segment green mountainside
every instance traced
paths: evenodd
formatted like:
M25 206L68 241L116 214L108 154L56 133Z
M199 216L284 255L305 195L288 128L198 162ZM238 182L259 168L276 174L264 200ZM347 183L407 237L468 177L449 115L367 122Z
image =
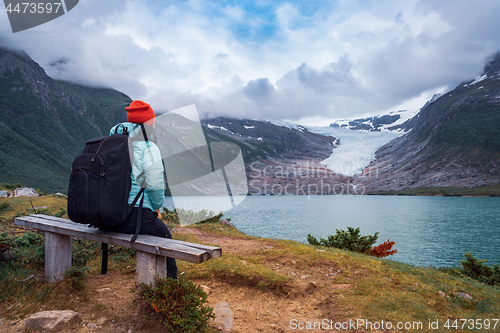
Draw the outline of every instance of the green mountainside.
M132 100L127 96L112 89L92 88L54 80L47 76L44 70L23 52L16 52L0 48L0 180L9 183L19 183L49 192L66 192L72 160L80 153L86 140L93 137L106 135L113 124L126 120L126 112L124 108Z

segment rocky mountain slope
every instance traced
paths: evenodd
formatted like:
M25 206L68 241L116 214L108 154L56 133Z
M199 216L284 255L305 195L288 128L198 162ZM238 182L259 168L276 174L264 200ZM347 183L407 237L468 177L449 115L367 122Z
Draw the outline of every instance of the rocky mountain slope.
M500 52L485 67L483 75L471 81L462 83L454 89L424 106L416 117L412 118L408 125L411 131L383 146L376 152L376 158L361 176L357 177L356 184L364 186L368 192L376 192L426 186L449 186L472 187L499 184L500 178Z
M332 151L339 145L339 140L331 136L314 133L302 126L292 127L277 125L266 121L262 121L245 119L241 120L221 117L202 121L207 141L228 141L240 145L245 162L249 188L249 193L257 195L288 195L331 194L335 191L347 191L349 177L334 173L319 163L331 155Z
M46 75L45 71L25 53L8 50L0 47L0 173L1 181L12 183L20 183L52 192L66 192L72 159L81 152L86 139L107 134L112 125L127 118L124 108L132 100L122 93L111 89L85 87L71 83L56 81Z

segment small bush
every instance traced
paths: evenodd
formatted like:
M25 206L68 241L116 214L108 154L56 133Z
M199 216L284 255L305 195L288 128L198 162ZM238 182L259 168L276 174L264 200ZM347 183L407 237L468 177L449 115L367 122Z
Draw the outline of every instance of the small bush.
M18 183L14 184L4 183L6 182L0 182L0 188L3 188L12 191L17 190L15 189L23 187L22 185Z
M320 241L317 241L317 239L309 234L308 233L307 239L310 245L318 245L343 249L355 252L363 253L367 253L371 248L376 241L378 237L378 232L375 233L375 235L360 236L360 232L359 227L355 229L351 227L347 227L348 231L340 230L336 229L336 235L330 235L327 240L320 238Z
M156 280L156 287L143 283L139 288L138 294L140 301L146 303L150 308L163 317L163 322L166 329L170 332L192 333L203 332L208 328L208 322L210 318L215 318L212 308L203 304L208 303L207 295L201 288L182 276L177 280L169 278Z
M160 217L170 230L176 229L174 228L179 225L179 222L177 214L175 207L173 211L172 211L165 207L162 207L162 213L161 211Z
M182 220L187 222L187 224L202 223L208 224L217 222L223 217L223 213L216 214L212 211L202 210L199 211L187 210L181 208L177 209L176 208L172 211L165 207L162 207L161 218L166 224L170 229L175 229L176 226L180 225L179 216L180 216Z
M29 266L38 269L44 267L45 251L44 237L42 235L32 232L27 232L20 236L16 236L10 239L10 248L9 252L16 260L16 261L24 266Z
M71 266L66 272L66 276L72 287L76 289L77 290L81 290L85 289L85 283L84 285L85 280L88 275L89 271L89 268L87 267Z
M4 232L0 234L0 257L4 253L10 249L10 243L8 235L8 232Z
M466 260L463 260L460 262L462 266L462 273L466 276L487 284L492 285L500 286L500 268L496 263L491 267L484 264L487 260L486 259L480 260L476 258L469 252L465 254Z
M0 213L4 213L3 212L8 210L10 205L6 202L1 202L0 205Z
M62 207L56 212L54 212L54 210L50 208L43 208L36 210L37 215L38 214L42 214L50 216L58 217L62 217L67 214L67 209Z
M379 245L374 247L370 250L370 254L374 256L381 257L386 257L390 255L392 255L398 252L395 248L395 250L391 250L395 242L387 240L387 241Z

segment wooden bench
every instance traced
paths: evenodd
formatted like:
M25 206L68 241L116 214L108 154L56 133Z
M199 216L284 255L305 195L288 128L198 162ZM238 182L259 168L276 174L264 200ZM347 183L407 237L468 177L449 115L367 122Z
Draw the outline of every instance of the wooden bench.
M45 231L45 278L51 283L63 279L66 271L71 267L72 255L72 249L71 245L72 237L82 238L129 248L136 250L136 266L137 282L154 283L155 277L166 278L166 257L169 257L194 263L201 263L212 258L220 257L222 253L222 248L145 235L139 235L135 242L130 242L131 235L127 234L107 231L95 228L91 228L86 225L75 223L67 219L39 214L15 218L15 225L17 225Z

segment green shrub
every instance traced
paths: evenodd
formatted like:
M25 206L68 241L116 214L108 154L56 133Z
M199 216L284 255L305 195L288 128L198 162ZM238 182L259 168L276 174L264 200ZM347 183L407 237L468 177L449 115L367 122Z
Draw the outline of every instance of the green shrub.
M469 252L465 254L466 260L463 260L460 262L462 266L462 273L466 276L487 284L500 286L500 268L496 263L491 267L484 264L487 260L486 259L480 260L476 258Z
M170 230L176 229L174 228L179 225L179 221L175 207L173 211L172 211L165 207L162 207L163 212L161 212L160 217Z
M375 243L378 237L378 231L373 235L360 236L360 232L359 227L355 229L351 227L347 227L348 231L340 230L336 229L336 235L330 235L326 240L321 237L319 242L316 238L309 234L308 233L307 239L310 245L318 245L343 249L355 252L363 253L367 253L372 247Z
M222 218L223 213L216 214L212 211L208 211L204 209L197 211L181 209L176 209L177 215L181 217L181 219L188 222L185 224L202 223L212 223L216 222Z
M203 210L197 211L182 209L183 208L176 209L176 208L172 211L165 207L162 207L163 212L161 212L161 219L165 222L169 229L173 229L180 224L179 220L179 216L185 221L187 221L187 224L198 223L205 223L210 224L218 221L223 217L223 213L216 214L212 211Z
M29 266L37 269L44 267L45 247L44 242L44 238L42 235L32 232L27 232L20 236L16 236L10 239L10 248L9 252L15 258L15 261L24 266Z
M85 289L85 285L84 282L89 272L89 268L87 267L71 266L66 272L65 274L73 288L77 289L75 290L80 290Z
M0 182L0 188L3 188L12 191L17 190L15 189L23 187L22 185L18 183L14 184L4 183L6 182Z
M0 255L1 255L10 249L10 241L8 236L8 232L4 232L0 234Z
M38 214L42 214L50 216L59 217L63 217L66 213L67 215L67 209L63 207L61 207L57 212L53 212L55 211L51 208L43 208L36 210L37 215Z
M208 327L208 322L210 318L215 318L212 308L203 304L208 303L207 295L201 288L182 276L177 280L169 278L156 280L156 287L142 283L139 288L138 294L140 302L144 302L153 310L162 316L164 325L168 332L173 332L191 333L204 332Z
M10 205L6 202L1 202L0 205L0 213L4 213L3 212L8 210Z

